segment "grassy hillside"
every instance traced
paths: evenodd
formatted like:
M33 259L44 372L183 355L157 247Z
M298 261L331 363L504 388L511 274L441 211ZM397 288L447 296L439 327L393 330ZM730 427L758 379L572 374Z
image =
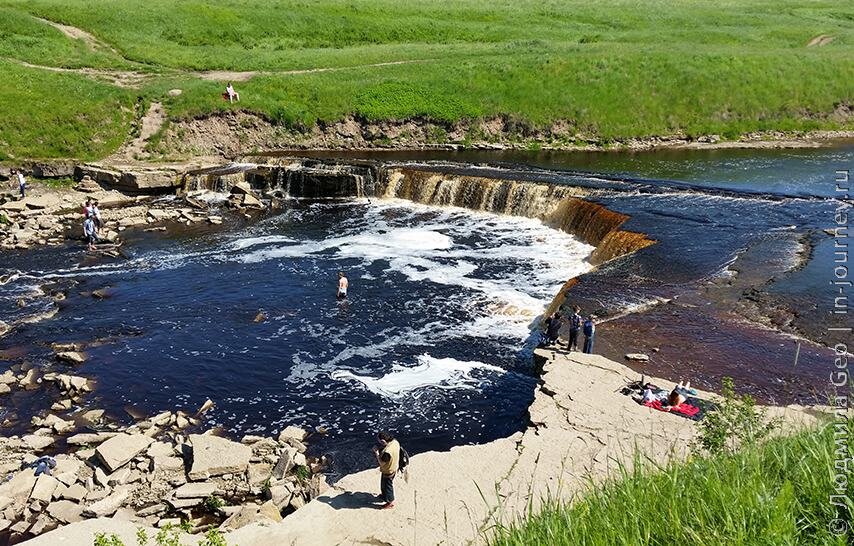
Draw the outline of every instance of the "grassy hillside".
M218 97L222 84L201 79L193 72L215 70L266 72L237 85L243 99L239 106L286 124L305 126L354 114L371 119L396 119L419 116L449 121L506 114L541 129L560 119L568 121L575 132L608 140L686 132L690 135L718 133L730 137L756 130L799 130L852 127L850 119L830 115L839 104L851 103L854 77L854 6L832 0L631 1L627 0L505 0L490 2L479 0L220 0L216 1L128 0L0 0L0 57L10 60L0 66L3 75L18 61L66 68L129 69L150 74L144 85L122 92L150 100L172 86L186 91L166 104L171 116L195 116L230 107ZM67 37L41 19L72 25L92 34L102 48ZM32 153L54 156L61 147L47 143L42 149L9 147L4 154L16 157ZM834 38L824 46L806 47L819 34ZM286 73L317 68L337 70L319 73ZM0 106L0 124L6 124L8 107ZM0 90L0 104L7 104L8 87ZM81 108L95 108L82 96Z
M728 456L698 459L686 464L675 464L659 472L638 471L624 474L619 480L594 490L580 501L570 506L551 503L541 512L518 524L499 528L493 546L521 546L547 544L555 546L618 545L680 545L684 546L775 545L847 545L854 536L851 532L835 535L828 530L835 519L851 520L854 504L841 511L830 504L829 497L835 491L833 483L835 452L833 429L828 427L784 438ZM849 426L848 439L854 430Z

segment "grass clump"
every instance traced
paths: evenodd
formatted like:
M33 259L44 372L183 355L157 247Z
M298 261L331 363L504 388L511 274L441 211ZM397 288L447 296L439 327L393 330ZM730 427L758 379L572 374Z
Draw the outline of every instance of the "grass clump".
M815 545L847 545L852 537L851 530L838 536L829 530L830 523L841 518L850 522L854 507L849 499L848 507L840 509L830 503L829 496L834 489L833 472L836 446L833 428L826 425L788 437L778 437L763 443L746 446L734 453L723 453L705 458L697 458L685 463L673 463L662 469L650 469L638 459L632 470L622 469L617 479L590 490L582 499L571 505L548 501L539 513L530 515L525 521L496 527L492 546L508 546L538 544L563 545L643 545L726 546L734 544ZM849 419L847 439L854 437L854 427Z

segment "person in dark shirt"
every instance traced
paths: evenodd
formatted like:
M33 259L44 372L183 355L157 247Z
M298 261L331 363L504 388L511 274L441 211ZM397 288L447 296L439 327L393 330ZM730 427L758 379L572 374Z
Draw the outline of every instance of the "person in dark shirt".
M595 322L595 315L590 315L583 324L584 344L584 348L583 353L592 354L596 327Z
M569 317L569 334L568 349L571 351L578 351L578 341L580 330L582 325L583 319L580 313L580 308L576 305L573 309L573 313Z

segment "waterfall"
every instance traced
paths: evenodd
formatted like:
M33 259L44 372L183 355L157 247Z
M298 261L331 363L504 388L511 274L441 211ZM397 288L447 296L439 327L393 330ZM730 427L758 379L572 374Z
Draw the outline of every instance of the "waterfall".
M385 188L378 188L378 193L387 198L399 198L430 205L453 206L504 214L536 218L551 226L572 234L589 244L597 246L589 261L595 265L636 251L656 243L643 234L618 229L630 216L612 211L599 204L583 199L588 191L577 187L513 180L447 174L412 168L388 169L384 174Z

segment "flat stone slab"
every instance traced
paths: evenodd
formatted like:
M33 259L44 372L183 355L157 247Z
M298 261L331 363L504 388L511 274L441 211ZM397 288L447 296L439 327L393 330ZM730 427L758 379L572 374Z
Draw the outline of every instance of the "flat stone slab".
M108 496L83 509L83 515L90 517L102 517L114 514L130 495L131 487L122 487L115 490Z
M71 523L83 520L82 514L83 507L76 503L68 500L60 500L52 503L48 506L47 511L54 518L64 523Z
M101 461L110 472L114 472L121 467L126 464L137 455L148 447L154 441L150 437L140 434L120 434L111 438L104 442L96 448L96 454Z
M100 432L98 433L80 433L69 437L66 441L69 445L87 445L103 443L105 441L118 435L118 433L110 432Z
M217 484L205 482L198 482L194 483L187 483L177 489L174 493L175 497L180 499L191 498L205 498L214 494L217 490Z
M188 476L191 480L200 480L225 474L246 472L252 453L251 447L212 435L190 435L190 441L192 445L193 460L191 469Z
M59 484L58 480L46 474L42 474L38 476L29 498L31 500L37 500L46 503L50 502L54 492Z

